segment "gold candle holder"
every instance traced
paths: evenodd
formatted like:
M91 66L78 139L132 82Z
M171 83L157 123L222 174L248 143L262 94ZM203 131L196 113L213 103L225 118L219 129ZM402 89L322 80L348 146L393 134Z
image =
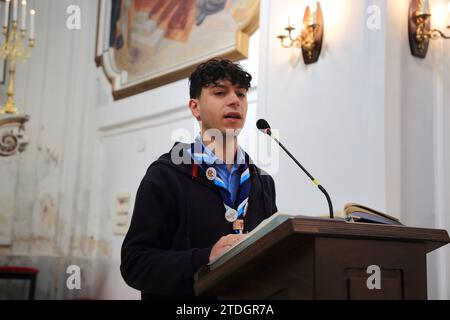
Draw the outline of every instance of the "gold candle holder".
M289 24L285 29L287 31L287 35L280 35L276 38L280 39L282 47L286 48L295 47L300 48L302 51L303 57L305 64L311 64L317 62L321 53L324 31L324 21L320 3L318 3L315 11L313 12L309 6L306 8L303 20L303 28L298 36L293 36L294 27Z
M430 40L445 39L450 39L450 35L446 35L443 31L431 28L431 22L432 16L430 12L429 2L424 2L424 0L411 0L410 3L408 23L408 32L410 48L412 55L419 58L424 58L427 56ZM448 29L450 26L447 26Z
M26 38L27 30L25 29L18 30L17 21L13 21L11 31L4 25L3 30L4 41L0 46L0 56L5 60L9 62L9 74L7 94L7 100L0 110L0 114L18 114L18 109L15 104L14 99L14 90L15 68L17 61L25 63L31 55L32 48L34 47L34 39L29 39L28 46L26 46Z

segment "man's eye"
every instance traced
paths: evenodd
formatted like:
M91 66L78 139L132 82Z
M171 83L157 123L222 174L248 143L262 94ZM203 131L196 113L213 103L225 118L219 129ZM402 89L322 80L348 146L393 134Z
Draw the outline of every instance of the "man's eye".
M215 92L214 95L220 96L224 94L224 92Z
M244 93L239 93L237 94L238 96L244 98L242 97L246 97L246 94Z

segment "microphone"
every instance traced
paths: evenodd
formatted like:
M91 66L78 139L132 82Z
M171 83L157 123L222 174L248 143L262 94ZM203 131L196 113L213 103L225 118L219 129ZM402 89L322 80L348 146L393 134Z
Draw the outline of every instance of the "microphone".
M272 136L272 134L271 129L269 124L266 120L262 119L258 120L256 125L258 129L272 138L288 155L303 171L324 194L327 200L329 208L329 214L331 219L334 219L334 216L332 203L330 197L328 193L322 185L301 165L296 159L284 146L279 140Z

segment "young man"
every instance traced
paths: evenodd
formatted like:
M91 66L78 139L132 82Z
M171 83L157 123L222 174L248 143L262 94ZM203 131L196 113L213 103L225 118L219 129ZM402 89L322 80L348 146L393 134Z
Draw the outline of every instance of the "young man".
M201 133L192 144L176 143L170 152L163 155L149 167L138 189L131 225L122 246L121 273L127 284L141 291L143 299L174 297L194 297L194 275L201 267L227 250L261 222L276 212L274 180L254 165L247 154L238 145L237 136L244 125L247 113L247 94L252 77L238 65L223 59L214 59L200 65L190 76L190 94L189 107L193 115L200 123Z

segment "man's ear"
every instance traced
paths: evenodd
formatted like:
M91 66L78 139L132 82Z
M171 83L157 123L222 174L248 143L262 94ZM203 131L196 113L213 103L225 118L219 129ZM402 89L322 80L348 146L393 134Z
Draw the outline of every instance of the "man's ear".
M197 99L190 99L189 102L189 107L193 116L199 121L201 121L200 111L199 100Z

